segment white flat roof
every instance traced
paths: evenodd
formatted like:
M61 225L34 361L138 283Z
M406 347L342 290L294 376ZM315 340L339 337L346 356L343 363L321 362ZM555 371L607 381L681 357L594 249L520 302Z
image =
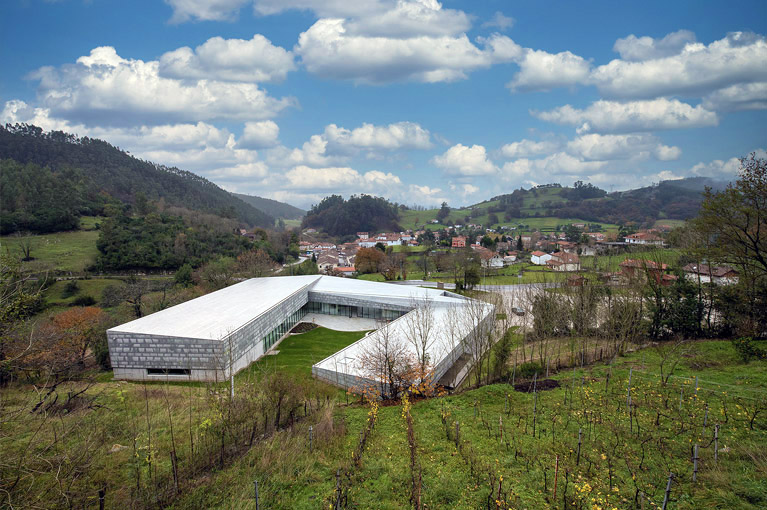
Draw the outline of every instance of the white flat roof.
M311 285L322 277L318 275L303 276L258 278L248 280L110 329L114 332L135 333L163 336L220 340L303 288Z
M433 296L429 296L432 302L432 327L428 333L427 352L433 369L446 358L471 331L474 327L478 326L477 321L485 318L495 310L491 304L474 301L470 304L462 298L449 296L441 296L435 300ZM364 370L360 362L362 355L374 345L378 336L384 334L379 329L314 365L315 367L370 379L372 374ZM413 311L389 323L389 339L400 343L413 357L417 359L417 349L410 340L411 334L409 321L419 320ZM465 307L479 306L470 312L476 316L469 320Z

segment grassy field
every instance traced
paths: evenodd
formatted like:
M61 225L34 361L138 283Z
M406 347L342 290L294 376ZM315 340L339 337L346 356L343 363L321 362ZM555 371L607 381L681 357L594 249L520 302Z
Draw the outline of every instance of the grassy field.
M36 272L56 270L66 272L83 272L86 268L94 263L98 254L96 243L99 233L95 226L99 219L91 217L84 217L81 221L81 230L75 231L31 236L31 249L30 253L34 260L23 262L23 270ZM22 254L19 244L19 238L15 236L1 236L0 241L0 249L7 250L16 255Z
M349 508L411 509L412 481L420 479L420 499L425 508L595 508L642 508L661 507L669 471L674 473L668 510L708 508L756 510L767 506L767 361L741 362L729 341L704 341L687 343L676 354L677 366L665 385L660 378L661 361L670 355L664 347L641 349L607 363L552 374L557 387L532 394L505 384L495 384L445 397L415 401L411 408L414 448L411 456L405 409L400 405L382 406L361 450L360 437L371 411L368 406L336 400L290 425L257 437L249 448L220 435L218 423L255 398L260 371L246 371L236 381L237 406L226 412L227 394L213 385L141 384L108 381L87 386L82 405L67 413L46 416L30 411L39 396L23 383L4 389L0 442L7 482L17 464L26 466L13 497L25 490L25 507L97 506L97 488L106 486L106 507L230 508L255 509L254 481L258 481L260 508L281 509L330 508L339 472ZM318 329L286 339L267 361L290 377L302 380L315 360L355 340L359 336ZM182 474L179 496L174 495L169 453L175 443ZM219 437L242 451L220 466L216 462ZM74 484L61 488L53 474L70 473L66 469L83 469ZM86 386L74 382L58 389L62 397ZM698 470L694 484L692 454L698 444ZM262 419L254 406L253 424L261 431ZM49 449L54 437L58 437L56 455ZM309 425L313 426L313 444L309 450ZM714 437L717 424L717 457L714 461ZM626 405L631 371L631 405Z
M427 508L486 508L489 500L492 508L637 508L661 507L669 469L675 473L668 509L679 510L707 508L757 510L767 504L767 420L761 416L750 427L750 415L767 392L767 362L742 365L728 341L691 343L667 385L659 383L660 350L644 349L615 360L611 365L600 365L554 375L560 387L536 394L515 391L509 384L495 384L452 396L415 402L411 408L416 446L417 472L421 480L421 500ZM254 451L233 468L212 476L207 487L196 489L212 507L256 508L252 496L252 479L260 479L262 508L316 508L332 501L335 468L349 469L348 456L355 447L368 409L355 405L336 409L346 425L345 440L327 441L309 455L306 444L285 447L303 451L294 458L280 457L281 465L267 468L258 460L261 450ZM351 469L349 506L353 508L410 509L411 460L401 405L381 408L358 467ZM693 445L699 446L697 481L693 484ZM626 407L629 369L632 373L632 412ZM719 425L717 461L713 459L715 425ZM557 466L558 489L555 500L553 482ZM294 485L285 473L295 473ZM455 435L455 422L459 423L458 441ZM696 393L694 376L699 376Z
M595 268L600 271L618 271L620 267L620 263L627 259L636 259L653 261L667 264L672 267L676 265L682 251L673 249L663 249L661 250L655 250L641 251L612 255L601 255L596 257L581 257L581 265L583 269L591 269Z
M77 293L70 296L66 296L65 289L68 283L75 280L67 280L57 281L47 289L44 294L47 306L56 307L69 306L77 299L84 296L92 297L96 302L95 306L101 306L102 291L107 287L115 285L120 286L124 285L124 281L118 279L94 278L88 279L76 280L79 290Z

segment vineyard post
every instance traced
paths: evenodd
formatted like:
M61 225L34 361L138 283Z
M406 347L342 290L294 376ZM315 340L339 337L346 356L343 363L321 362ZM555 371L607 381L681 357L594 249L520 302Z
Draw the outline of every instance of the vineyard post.
M455 437L456 447L458 448L460 443L459 440L460 430L460 426L458 421L456 421L455 424Z
M502 442L503 438L503 428L502 415L499 414L499 433L500 439Z
M627 398L627 408L630 414L631 408L631 380L633 372L633 367L632 369L631 367L628 381Z
M664 499L662 506L662 510L666 510L668 502L671 489L672 480L674 476L673 472L670 472L669 475L665 492Z
M313 427L311 424L309 427L309 446L310 454L313 450Z
M534 375L533 390L534 388L534 407L533 424L532 430L533 428L533 436L535 436L536 419L537 411L537 371Z
M720 425L716 423L715 427L714 444L714 458L715 462L718 462L718 441L719 429Z
M692 481L696 483L698 468L698 444L694 444L693 459L693 472Z
M682 386L680 390L679 409L680 412L682 410L683 396L683 391L684 387Z
M256 505L256 510L259 510L259 494L258 481L254 479L254 493Z
M99 510L104 510L105 506L105 501L106 487L103 487L98 490L99 508Z
M580 454L581 450L582 436L582 428L579 428L578 438L578 442L577 455L576 465L579 465Z
M555 460L555 475L554 482L553 497L552 501L556 504L557 483L558 477L559 461L559 457L560 456L556 455Z

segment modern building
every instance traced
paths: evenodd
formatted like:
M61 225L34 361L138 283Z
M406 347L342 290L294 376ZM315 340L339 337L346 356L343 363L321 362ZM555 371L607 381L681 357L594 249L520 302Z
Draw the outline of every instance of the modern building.
M316 275L260 278L251 279L108 330L107 334L114 375L116 379L224 380L263 356L308 314L322 314L379 320L379 324L387 324L385 333L375 330L353 344L314 365L311 370L314 376L344 387L359 386L369 375L360 364L359 356L383 333L397 339L405 346L416 350L407 339L416 308L429 309L433 321L428 333L427 349L430 363L434 368L433 378L439 382L467 350L465 339L490 327L493 314L493 306L442 290ZM450 372L452 380L440 382L453 387L468 368ZM474 320L457 319L460 313L472 316Z

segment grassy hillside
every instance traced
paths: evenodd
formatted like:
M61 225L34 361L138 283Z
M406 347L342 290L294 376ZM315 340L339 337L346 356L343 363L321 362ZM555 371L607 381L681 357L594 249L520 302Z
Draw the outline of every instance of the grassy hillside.
M411 509L414 493L425 508L633 508L661 506L669 473L674 473L668 509L720 508L754 510L767 505L767 418L763 412L767 396L767 360L742 364L729 341L695 341L674 352L665 347L641 349L614 360L611 365L588 366L553 374L545 390L532 393L533 381L523 382L515 369L512 384L494 384L454 395L371 409L353 397L350 405L332 389L323 395L312 388L304 419L302 404L297 419L273 430L256 406L239 426L221 435L220 425L256 403L256 388L279 380L269 378L271 369L285 369L285 382L301 382L315 356L321 357L360 336L319 329L284 340L268 369L243 372L236 380L236 404L229 409L227 386L154 383L148 386L125 382L70 383L58 389L61 400L83 389L70 411L58 414L54 407L30 413L40 395L21 383L4 389L4 417L0 437L4 470L0 484L6 490L20 465L23 475L11 494L14 506L65 507L69 502L92 507L98 503L98 488L105 487L105 507L232 508L255 509L254 482L258 481L260 509L311 509L331 507L340 489L347 508ZM181 475L178 495L174 490L170 452L175 446ZM70 481L66 468L82 470L76 481L62 491L53 474ZM679 362L664 385L660 370L671 360ZM693 446L698 445L698 470L693 484ZM221 444L230 452L219 465ZM250 423L257 432L249 447ZM309 448L309 425L313 431Z
M0 236L0 249L6 250L17 256L22 256L22 244L29 243L31 260L23 262L22 267L25 271L41 272L40 271L82 272L96 261L98 254L96 243L100 232L93 227L99 219L92 217L83 217L81 221L81 230L40 235L18 235Z

